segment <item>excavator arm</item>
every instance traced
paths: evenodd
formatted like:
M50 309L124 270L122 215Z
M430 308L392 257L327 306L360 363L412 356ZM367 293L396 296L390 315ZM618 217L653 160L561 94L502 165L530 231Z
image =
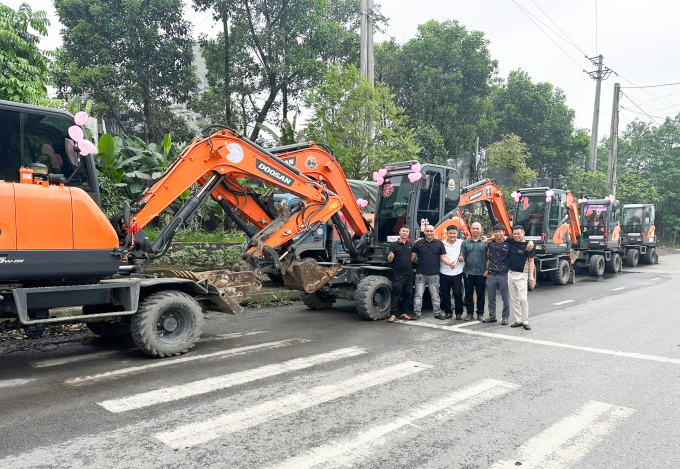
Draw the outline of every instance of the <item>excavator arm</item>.
M457 212L457 216L451 219L451 223L457 226L463 233L467 239L470 235L469 229L460 209L465 206L480 202L485 202L490 212L491 217L504 226L507 236L512 235L512 228L501 191L495 183L489 179L484 179L463 188Z

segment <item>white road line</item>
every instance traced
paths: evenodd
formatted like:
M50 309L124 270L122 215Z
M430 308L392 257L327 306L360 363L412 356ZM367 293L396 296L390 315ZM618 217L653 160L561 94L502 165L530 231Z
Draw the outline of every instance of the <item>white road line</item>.
M613 288L612 291L619 291L624 289L627 287L620 287L616 288Z
M335 350L331 352L287 361L282 363L274 364L240 372L232 373L174 386L137 394L127 397L100 402L99 405L114 413L118 413L195 396L282 374L288 372L300 370L333 361L360 355L367 353L364 349L354 347Z
M570 303L576 301L572 299L569 300L567 300L559 302L553 304L557 306Z
M16 379L4 380L0 380L0 388L5 388L23 385L31 382L36 380L36 378L29 378L25 379Z
M446 420L451 419L479 405L519 388L518 385L490 379L481 382L461 390L457 390L445 398L423 404L410 412L388 423L371 427L361 431L352 436L324 444L298 456L293 457L271 467L271 469L293 469L310 468L315 466L328 464L361 467L359 461L372 452L376 447L386 443L384 436L389 433L398 430L407 425L423 429L412 422L446 410Z
M577 350L607 355L666 363L680 365L680 359L630 352L624 352L612 350L580 346L518 336L514 336L503 334L478 331L473 331L461 329L457 330L453 330L459 333L482 336L492 338L547 346Z
M408 361L397 365L372 371L331 385L321 385L301 392L264 402L258 405L228 414L223 415L201 422L185 425L169 431L159 433L155 435L157 439L176 450L194 446L211 441L220 437L262 424L273 419L292 414L354 393L375 386L423 371L433 366L412 361Z
M117 355L121 353L139 350L136 348L129 348L131 349L111 350L70 356L31 362L28 363L35 368L42 368L58 366L74 363L104 358ZM199 339L198 342L203 343L240 337L264 333L267 331L247 331L234 333L220 334Z
M655 278L649 279L652 281L658 280L661 278L657 277Z
M309 340L303 339L291 339L281 341L264 343L228 349L206 354L185 355L179 358L171 359L157 360L147 364L115 370L88 376L72 378L64 381L65 385L78 386L110 378L116 378L128 374L140 372L176 364L211 358L222 358L251 352L264 350L309 342Z
M403 320L399 320L395 322L407 325L411 325L420 327L424 327L443 330L454 331L460 328L474 325L482 323L478 320L467 322L462 324L450 325L443 325L432 323L422 321L424 320L412 321Z
M493 465L491 469L516 468L520 462L522 467L549 469L566 469L572 467L609 433L613 430L615 424L629 417L636 410L594 401L589 401L580 411L561 420L525 443L520 449L517 458L510 460L500 461Z

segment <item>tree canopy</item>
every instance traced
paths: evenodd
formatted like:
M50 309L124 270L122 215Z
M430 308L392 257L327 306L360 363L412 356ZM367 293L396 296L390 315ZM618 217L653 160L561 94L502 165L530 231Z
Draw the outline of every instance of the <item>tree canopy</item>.
M41 51L38 46L41 37L47 36L47 28L50 24L45 11L33 11L27 3L22 3L18 10L14 10L0 2L0 99L44 106L53 104L47 93L47 86L52 83L50 78L49 67L52 53Z

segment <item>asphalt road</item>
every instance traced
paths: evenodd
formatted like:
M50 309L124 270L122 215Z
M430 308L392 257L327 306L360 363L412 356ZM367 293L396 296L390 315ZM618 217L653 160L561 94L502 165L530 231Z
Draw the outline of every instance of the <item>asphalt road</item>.
M597 281L580 275L576 284L564 286L541 285L529 295L532 331L513 329L502 325L433 320L429 312L422 321L392 324L360 320L349 303L339 304L332 310L313 312L300 305L250 310L238 317L210 315L203 338L191 353L175 359L151 360L126 344L105 342L88 334L0 344L0 468L265 468L269 467L464 468L680 468L680 338L678 334L680 255L666 255L658 266L642 266Z

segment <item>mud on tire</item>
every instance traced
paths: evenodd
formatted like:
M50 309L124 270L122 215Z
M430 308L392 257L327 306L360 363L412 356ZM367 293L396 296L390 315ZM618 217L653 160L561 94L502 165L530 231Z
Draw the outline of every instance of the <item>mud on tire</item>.
M304 298L304 304L310 309L315 310L330 309L337 299L333 296L320 291L317 291L313 293L305 293Z
M363 278L358 285L355 293L356 307L359 314L363 317L370 320L379 320L388 318L390 314L391 302L391 281L385 277L376 275L372 275Z
M163 357L183 354L193 347L201 334L204 320L201 308L195 299L183 292L171 290L154 293L141 300L138 311L131 318L131 333L134 341L145 353L157 357Z

